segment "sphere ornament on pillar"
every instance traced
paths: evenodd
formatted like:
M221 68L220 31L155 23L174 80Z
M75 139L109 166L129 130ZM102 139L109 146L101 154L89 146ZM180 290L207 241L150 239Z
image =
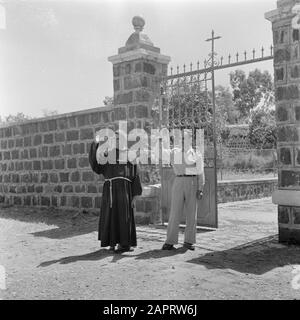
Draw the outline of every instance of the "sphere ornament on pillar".
M142 16L138 15L140 16L134 16L132 20L132 23L136 32L141 32L143 29L145 24L145 20Z

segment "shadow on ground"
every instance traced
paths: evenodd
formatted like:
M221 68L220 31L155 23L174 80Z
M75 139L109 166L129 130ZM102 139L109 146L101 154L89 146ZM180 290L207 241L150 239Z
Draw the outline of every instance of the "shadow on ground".
M277 235L274 235L241 245L228 250L211 252L192 259L186 262L202 265L209 269L231 269L242 273L249 274L261 275L276 268L288 265L300 264L300 247L292 245L284 245L278 243Z
M98 261L112 255L113 259L109 262L114 263L124 258L133 258L137 260L145 259L162 258L184 253L188 250L184 248L178 248L178 249L167 251L169 250L164 250L158 249L150 250L136 255L123 253L121 254L112 252L107 249L101 249L96 251L81 255L69 256L65 257L55 260L46 261L41 263L38 267L47 267L53 264L59 263L60 264L66 264L73 263L79 261Z
M93 232L98 230L98 216L99 212L92 213L78 212L71 210L65 210L54 208L9 207L9 208L0 208L0 218L16 220L23 222L39 224L38 223L49 225L54 228L44 230L31 233L33 235L37 237L46 237L52 239L64 239Z

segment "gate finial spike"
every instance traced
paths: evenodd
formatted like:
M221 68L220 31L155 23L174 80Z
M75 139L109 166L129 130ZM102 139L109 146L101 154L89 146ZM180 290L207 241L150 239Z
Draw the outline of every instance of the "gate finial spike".
M192 66L193 66L191 61L190 66L190 71L192 71Z
M197 70L199 70L199 67L200 63L201 62L197 61Z
M245 61L247 60L247 54L246 50L244 51Z
M264 55L264 48L263 46L261 50L262 56L263 58Z
M252 52L253 54L253 60L255 57L255 50L254 48Z
M272 57L273 53L273 45L271 45L270 48L270 54Z

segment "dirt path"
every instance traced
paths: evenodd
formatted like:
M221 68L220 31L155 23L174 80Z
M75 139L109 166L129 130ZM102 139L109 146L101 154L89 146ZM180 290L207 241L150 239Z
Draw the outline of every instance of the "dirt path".
M193 252L183 250L181 245L173 252L160 251L165 238L165 227L138 226L138 247L132 252L124 254L112 254L104 249L100 249L97 239L97 229L98 217L91 215L80 215L74 218L74 213L65 211L28 208L2 208L0 212L0 265L4 265L6 272L6 290L0 290L3 299L255 299L300 299L300 290L293 289L291 283L300 262L300 247L280 245L277 241L277 218L276 207L272 205L270 199L263 199L220 205L220 228L215 231L199 230L197 237L197 249ZM183 239L181 232L180 237L181 244Z

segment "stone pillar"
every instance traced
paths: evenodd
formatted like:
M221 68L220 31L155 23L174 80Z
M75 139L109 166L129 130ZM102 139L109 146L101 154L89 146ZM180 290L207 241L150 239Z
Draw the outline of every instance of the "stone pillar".
M119 48L118 54L107 58L113 65L113 78L114 98L115 120L128 120L128 131L134 128L149 128L152 124L152 110L156 99L159 95L160 89L160 84L162 77L167 75L167 67L171 57L160 54L160 49L155 47L147 35L142 32L145 22L143 17L135 16L132 20L135 32L130 35L124 47Z
M274 49L274 73L276 100L276 119L278 131L277 149L278 153L278 189L273 195L273 203L278 204L279 242L287 242L300 244L300 139L300 38L298 20L300 19L297 15L299 8L300 1L292 0L278 0L276 9L265 14L265 18L272 22Z

